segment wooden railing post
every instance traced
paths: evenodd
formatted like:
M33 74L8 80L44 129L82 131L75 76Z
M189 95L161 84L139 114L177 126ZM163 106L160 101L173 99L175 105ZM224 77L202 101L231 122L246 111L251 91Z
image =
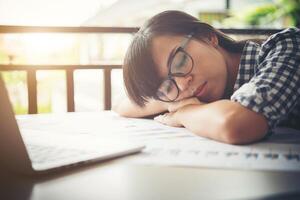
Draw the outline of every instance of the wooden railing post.
M74 94L74 70L72 69L67 69L66 72L66 81L67 97L67 111L69 112L73 112L75 111Z
M37 83L36 74L36 70L32 69L31 69L27 71L27 80L28 98L28 113L31 114L36 114L38 109L37 108Z
M106 67L106 69L105 67L103 71L104 79L104 89L103 87L104 91L104 110L110 110L111 108L111 69Z

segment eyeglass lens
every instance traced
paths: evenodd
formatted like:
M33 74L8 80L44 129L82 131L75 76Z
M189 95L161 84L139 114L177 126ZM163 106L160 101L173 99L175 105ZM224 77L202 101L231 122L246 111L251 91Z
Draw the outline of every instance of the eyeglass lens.
M174 56L170 66L170 71L171 75L176 76L182 76L180 77L187 75L192 69L193 65L191 57L185 52L183 51L178 51ZM158 98L163 101L167 101L168 102L173 101L178 97L179 91L177 86L175 80L166 79L160 86L157 93Z

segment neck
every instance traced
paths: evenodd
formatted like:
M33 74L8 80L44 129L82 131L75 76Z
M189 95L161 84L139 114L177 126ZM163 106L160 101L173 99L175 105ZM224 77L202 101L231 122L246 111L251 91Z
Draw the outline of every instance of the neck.
M227 80L225 92L223 97L226 99L230 98L233 92L235 81L236 81L239 68L240 61L241 55L240 53L232 53L222 49L226 64L227 68Z

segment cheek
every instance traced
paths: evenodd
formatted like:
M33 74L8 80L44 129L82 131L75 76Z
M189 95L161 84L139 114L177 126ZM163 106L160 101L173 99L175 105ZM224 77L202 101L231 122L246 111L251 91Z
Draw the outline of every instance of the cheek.
M207 54L202 56L195 60L195 71L202 77L208 79L212 79L221 81L221 79L226 79L227 69L224 57L220 54L221 53L211 51L211 52Z
M197 72L197 81L201 82L202 80L208 81L208 89L209 91L204 99L208 102L210 102L221 99L224 93L226 87L227 77L227 70L226 63L224 57L219 53L213 51L206 55L206 58L200 59L196 60L195 64Z
M226 63L224 58L221 54L217 54L211 67L212 73L211 85L213 86L212 91L211 98L212 101L221 99L223 96L225 91L227 80L227 68Z
M226 83L227 73L227 68L225 60L223 56L219 53L217 53L215 58L214 61L214 65L213 65L216 76L218 76L218 79L221 79L219 80L223 82L225 81Z
M178 97L177 101L180 100L182 100L186 98L192 97L193 94L191 90L186 90L182 92L181 92L179 96Z

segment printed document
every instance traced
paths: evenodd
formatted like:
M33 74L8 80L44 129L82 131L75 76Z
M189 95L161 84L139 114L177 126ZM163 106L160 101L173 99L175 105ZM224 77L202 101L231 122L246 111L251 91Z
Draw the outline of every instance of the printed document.
M113 136L139 142L143 142L146 146L142 153L128 158L132 162L140 164L153 165L183 166L188 167L205 167L256 170L272 170L295 171L300 171L300 131L289 129L279 129L270 139L249 145L233 145L222 143L198 136L183 128L176 128L163 125L153 120L149 119L123 118L111 111L106 112L72 113L71 117L65 117L66 114L59 115L55 114L29 116L31 115L18 116L18 122L21 129L33 129L38 132L38 130L49 130L54 135L57 129L61 134L61 130L65 130L63 134L70 134L83 136L86 134L102 135ZM63 127L72 127L67 130Z

